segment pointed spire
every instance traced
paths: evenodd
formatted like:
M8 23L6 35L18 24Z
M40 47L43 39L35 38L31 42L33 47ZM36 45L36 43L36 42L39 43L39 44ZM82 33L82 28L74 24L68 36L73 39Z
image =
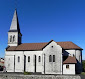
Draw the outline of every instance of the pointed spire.
M16 8L14 14L11 25L9 32L19 32L20 33L19 23L18 20L17 11Z

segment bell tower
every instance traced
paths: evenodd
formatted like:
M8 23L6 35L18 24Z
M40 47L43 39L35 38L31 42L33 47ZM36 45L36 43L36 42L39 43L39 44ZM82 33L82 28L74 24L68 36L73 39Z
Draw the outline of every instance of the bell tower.
M21 44L22 35L20 31L19 23L17 14L17 10L15 9L14 15L11 23L10 30L8 32L8 46L19 46L17 45Z

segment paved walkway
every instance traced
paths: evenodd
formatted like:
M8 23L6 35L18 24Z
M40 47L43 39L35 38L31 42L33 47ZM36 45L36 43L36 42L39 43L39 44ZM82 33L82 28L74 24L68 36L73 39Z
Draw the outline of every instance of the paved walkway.
M18 76L20 75L23 76L24 74L23 73L20 73L18 72L18 73L14 73L14 72L11 73L11 72L4 72L4 73L3 72L0 72L0 77L1 75L10 75L10 74L15 76L18 75ZM85 79L85 75L81 75L82 74L74 75L74 76L78 76L78 75L81 77L81 79ZM64 76L64 75L54 75L54 76ZM32 74L32 75L40 75L40 74ZM41 74L41 75L43 75ZM68 76L68 75L67 76Z
M8 74L17 75L24 75L24 73L18 72L14 73L16 72L0 72L0 75L10 75Z

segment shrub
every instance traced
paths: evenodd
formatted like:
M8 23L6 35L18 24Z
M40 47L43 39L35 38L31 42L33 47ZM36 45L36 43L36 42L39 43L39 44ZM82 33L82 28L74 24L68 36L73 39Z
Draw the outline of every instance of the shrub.
M85 60L83 60L82 63L83 68L83 72L85 72Z
M24 72L24 75L30 75L30 73L28 72Z
M85 75L85 72L80 73L83 75Z

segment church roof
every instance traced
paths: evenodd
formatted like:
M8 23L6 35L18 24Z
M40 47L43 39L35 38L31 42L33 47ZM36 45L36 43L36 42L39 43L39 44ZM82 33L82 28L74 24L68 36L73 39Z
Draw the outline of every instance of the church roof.
M24 43L17 46L11 46L6 48L7 51L19 51L23 50L27 51L28 49L28 51L33 50L43 50L43 48L45 48L52 40L50 42L42 43ZM62 47L64 49L78 49L82 50L82 48L81 48L72 42L55 42Z
M20 33L19 23L18 20L17 11L16 8L14 14L11 25L9 32L19 32Z
M73 64L77 63L76 59L73 55L73 57L69 56L63 63L64 64Z

